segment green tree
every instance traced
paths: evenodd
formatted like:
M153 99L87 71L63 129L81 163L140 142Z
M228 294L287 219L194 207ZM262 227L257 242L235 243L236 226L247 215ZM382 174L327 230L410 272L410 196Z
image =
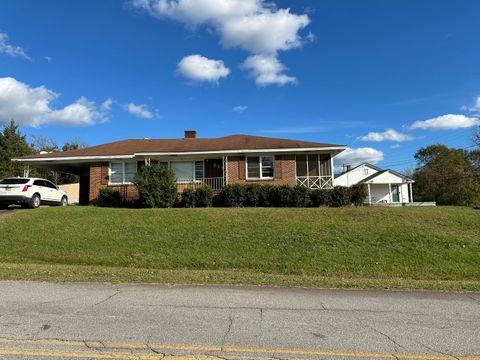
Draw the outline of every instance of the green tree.
M11 176L23 176L24 167L23 164L11 161L12 158L32 154L33 151L27 142L25 136L21 134L18 125L12 120L9 124L4 126L2 131L0 134L0 178Z
M471 205L478 204L480 200L480 174L478 169L472 160L472 152L462 149L449 148L443 145L438 144L419 149L414 156L417 162L417 167L413 176L415 181L414 188L414 195L416 200L423 201L435 201L441 205Z

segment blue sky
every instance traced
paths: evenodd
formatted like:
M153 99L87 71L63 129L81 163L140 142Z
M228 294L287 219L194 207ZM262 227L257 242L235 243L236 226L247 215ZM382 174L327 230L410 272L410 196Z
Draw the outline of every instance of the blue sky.
M479 28L480 0L332 0L312 1L302 0L266 2L259 0L174 0L35 1L0 1L0 123L13 118L22 125L22 131L30 136L41 135L52 138L60 144L73 138L92 145L128 138L164 138L181 137L184 129L196 129L200 137L214 137L240 133L344 144L351 148L337 162L352 163L367 160L400 170L414 165L412 154L420 147L439 142L456 147L470 147L472 130L479 124L480 104L480 55Z

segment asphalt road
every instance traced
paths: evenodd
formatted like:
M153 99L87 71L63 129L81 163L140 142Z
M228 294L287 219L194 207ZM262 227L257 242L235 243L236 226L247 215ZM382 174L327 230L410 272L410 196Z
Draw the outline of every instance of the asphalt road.
M307 358L350 359L354 357L388 359L452 359L470 355L470 360L480 359L480 293L449 293L289 289L250 287L223 287L91 284L60 284L13 282L0 282L0 358L17 359L45 358L50 359L156 359L174 357L180 359L189 359L200 356L210 356L214 358Z

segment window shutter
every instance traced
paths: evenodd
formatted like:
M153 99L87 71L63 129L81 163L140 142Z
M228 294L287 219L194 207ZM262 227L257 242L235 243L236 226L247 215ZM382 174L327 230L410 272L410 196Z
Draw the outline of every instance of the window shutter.
M245 180L246 178L246 157L239 157L237 158L238 166L238 171L239 179L241 180Z
M275 155L275 164L274 173L275 179L282 179L282 157L281 155L277 155L276 157Z
M98 165L101 167L101 185L108 185L109 177L109 163L102 163Z

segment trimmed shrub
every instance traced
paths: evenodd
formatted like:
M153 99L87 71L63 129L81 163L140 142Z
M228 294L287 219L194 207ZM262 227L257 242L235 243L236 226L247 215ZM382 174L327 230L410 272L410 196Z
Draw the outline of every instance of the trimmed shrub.
M261 185L257 184L248 184L244 186L244 201L243 205L247 207L256 207L261 206L262 196L262 194L263 190Z
M276 186L270 185L262 185L260 187L259 202L259 206L264 207L271 207L275 205L273 204L276 192L275 190Z
M177 197L176 177L173 171L165 168L159 164L152 165L143 167L137 174L133 183L137 186L139 192L141 204L146 207L155 208L168 208L173 206Z
M274 197L269 199L270 201L274 207L291 207L293 203L294 195L294 193L293 188L287 185L281 185L277 186L273 186L272 189L274 190L269 193Z
M310 202L311 206L315 207L330 206L331 198L331 190L319 189L315 189L310 191Z
M226 207L239 207L243 206L245 199L245 186L238 184L230 184L225 186L222 192L222 196Z
M350 187L350 202L356 206L360 206L363 205L365 200L368 196L368 189L366 184L356 184Z
M335 186L331 192L331 206L336 207L340 207L347 206L351 204L350 199L350 189L347 187L339 186Z
M103 207L121 207L123 203L122 195L121 194L119 190L110 188L101 188L99 192L98 200L97 201L97 205Z
M310 189L304 186L298 185L297 185L293 188L292 193L293 191L292 204L290 204L294 207L305 207L309 206L310 202Z
M206 185L199 187L195 192L195 206L198 207L210 207L212 206L213 198L213 191L211 187L207 185Z
M188 208L192 208L195 207L195 202L196 196L195 192L191 189L189 188L185 188L181 196L182 201L181 202L181 206Z

